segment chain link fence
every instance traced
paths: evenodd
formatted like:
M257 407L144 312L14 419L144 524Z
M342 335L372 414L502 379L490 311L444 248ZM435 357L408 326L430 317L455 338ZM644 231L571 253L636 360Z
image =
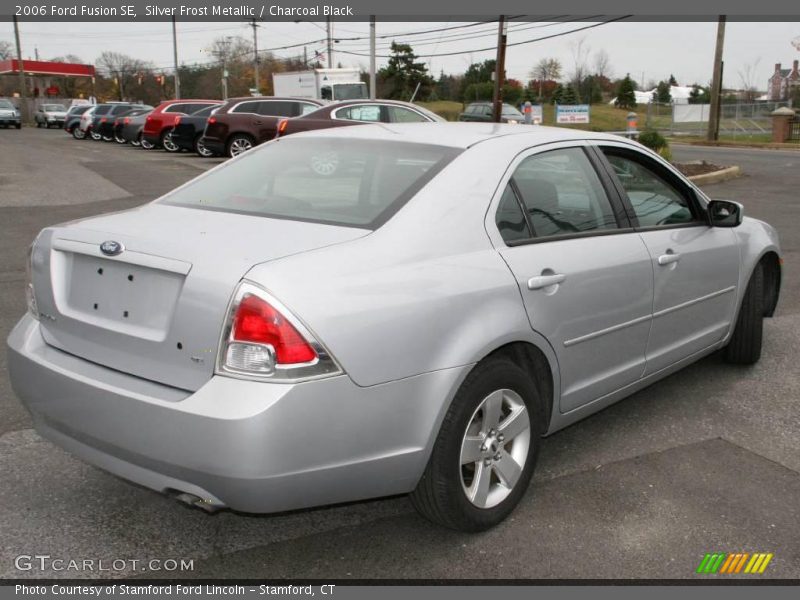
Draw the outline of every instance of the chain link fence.
M720 106L720 135L733 138L754 139L767 138L771 136L772 124L770 113L780 107L791 107L791 102L783 101L781 102L725 103ZM652 103L647 105L647 111L644 124L646 128L655 129L662 133L677 136L704 136L707 130L711 107L707 104L664 104Z

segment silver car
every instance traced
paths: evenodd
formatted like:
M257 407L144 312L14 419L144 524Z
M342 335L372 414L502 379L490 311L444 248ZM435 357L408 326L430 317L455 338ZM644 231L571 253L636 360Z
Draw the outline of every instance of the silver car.
M219 166L147 206L43 229L31 248L28 312L10 334L8 363L13 387L42 435L94 465L202 508L271 512L408 492L424 516L449 527L473 532L495 525L511 512L528 487L542 438L719 349L732 363L749 364L760 359L762 319L775 311L782 276L778 236L769 224L743 216L740 204L711 200L659 156L624 138L580 131L487 124L440 123L347 127L299 134L267 144Z
M63 127L65 121L67 116L67 108L62 104L43 104L38 106L34 115L34 121L38 127L50 128L52 126Z

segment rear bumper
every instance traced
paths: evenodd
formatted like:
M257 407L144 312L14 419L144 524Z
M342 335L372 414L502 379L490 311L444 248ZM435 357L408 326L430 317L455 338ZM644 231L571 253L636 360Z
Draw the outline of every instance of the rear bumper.
M469 367L444 370L367 388L357 387L347 375L299 384L260 383L215 376L194 394L120 373L81 359L44 344L38 322L26 314L8 338L8 365L13 389L29 411L40 434L88 462L131 481L162 492L187 492L202 498L208 505L250 512L273 512L408 492L414 488L422 472L448 398Z
M204 144L206 148L216 154L223 155L226 153L226 145L224 141L217 138L205 136L202 139Z

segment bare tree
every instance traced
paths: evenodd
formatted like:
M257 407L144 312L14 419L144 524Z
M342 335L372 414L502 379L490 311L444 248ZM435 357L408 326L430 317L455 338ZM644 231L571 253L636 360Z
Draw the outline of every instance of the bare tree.
M15 54L12 44L4 40L0 40L0 60L8 60L14 58Z
M611 78L610 58L607 52L603 48L595 53L594 58L594 74L599 77Z
M743 98L746 102L750 103L754 102L757 95L756 78L756 73L758 65L760 61L760 57L754 60L754 62L745 64L742 69L738 71L742 87L744 94Z
M582 82L588 73L588 60L590 52L590 47L585 44L585 37L570 44L573 60L573 71L571 76L573 87L577 90L579 90Z
M101 53L97 60L97 67L103 73L114 80L117 86L119 100L125 100L125 89L131 84L141 71L148 69L148 64L140 60L121 53L106 51Z
M58 56L50 59L51 62L64 63L84 64L81 58L73 54L67 54L63 56Z
M538 61L528 75L533 79L538 81L539 85L538 96L540 101L542 97L543 82L549 80L558 80L562 75L562 66L560 61L555 58L543 58Z

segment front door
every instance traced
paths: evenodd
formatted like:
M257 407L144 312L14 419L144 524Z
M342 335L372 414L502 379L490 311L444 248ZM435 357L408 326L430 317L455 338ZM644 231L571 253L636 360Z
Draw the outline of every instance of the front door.
M610 146L602 148L614 176L625 193L630 217L650 252L654 274L653 324L647 349L646 375L659 371L720 341L726 334L735 315L739 266L739 255L734 230L727 228L715 228L708 225L705 210L692 189L680 177L652 158L634 149Z
M532 328L547 339L557 355L562 385L560 400L560 412L568 412L638 380L643 374L653 298L653 273L649 254L640 236L631 229L605 175L601 178L595 160L585 148L573 146L535 152L518 160L506 185L495 216L495 224L505 242L500 251L517 280Z

